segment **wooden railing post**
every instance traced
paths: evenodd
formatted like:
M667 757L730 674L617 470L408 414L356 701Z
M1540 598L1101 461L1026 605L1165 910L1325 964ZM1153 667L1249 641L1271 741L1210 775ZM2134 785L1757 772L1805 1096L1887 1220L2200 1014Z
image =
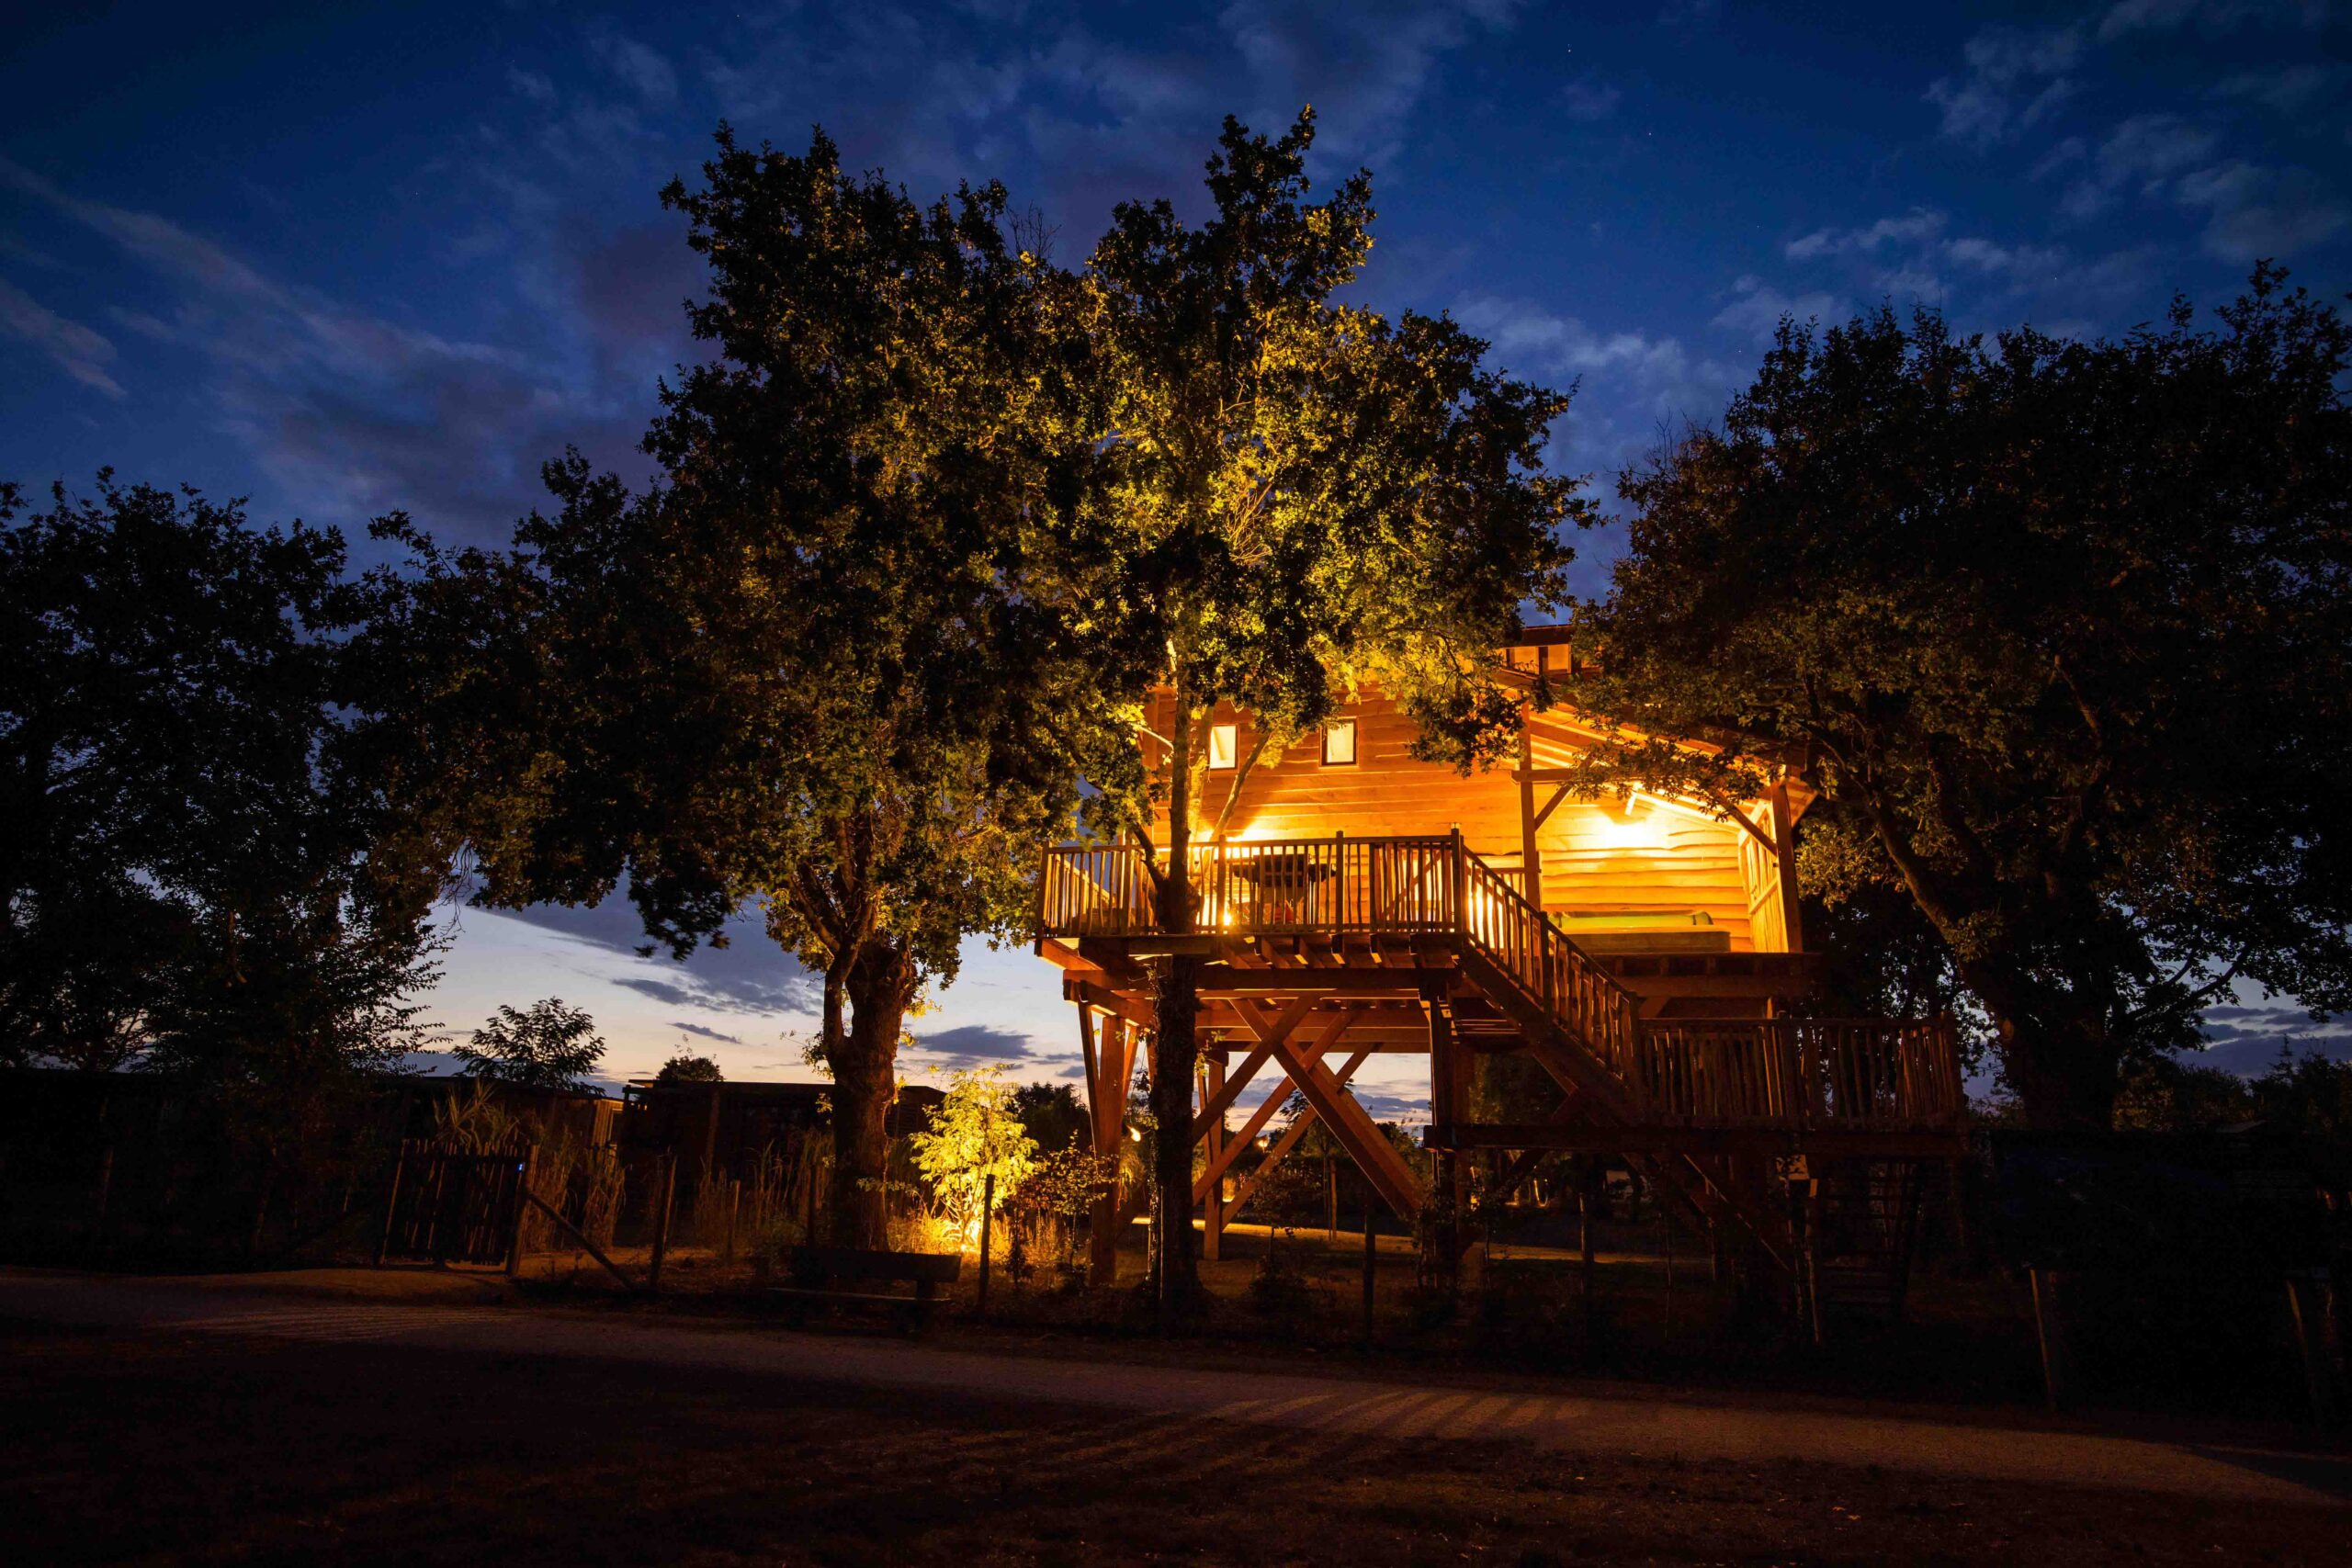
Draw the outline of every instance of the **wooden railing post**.
M1457 825L1450 830L1451 873L1450 883L1451 910L1448 923L1455 931L1467 932L1469 929L1467 897L1468 868L1464 850L1461 829Z

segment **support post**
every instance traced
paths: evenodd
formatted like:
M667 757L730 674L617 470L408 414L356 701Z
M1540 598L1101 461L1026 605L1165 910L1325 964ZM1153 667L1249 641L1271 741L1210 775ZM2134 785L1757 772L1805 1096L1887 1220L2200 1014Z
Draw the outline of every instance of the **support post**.
M1787 953L1804 952L1797 865L1793 843L1795 818L1785 780L1775 784L1769 798L1770 818L1778 874L1780 904Z
M108 1214L115 1152L111 1143L102 1148L96 1182L89 1240L90 1248L94 1252L103 1245Z
M528 1200L534 1190L538 1146L535 1142L526 1149L517 1176L518 1187L514 1205L514 1217L510 1233L505 1271L510 1278L519 1278L524 1253L523 1245L525 1224L530 1205Z
M1122 1020L1105 1014L1098 1047L1091 1011L1080 1007L1081 1032L1093 1066L1089 1081L1095 1153L1108 1162L1112 1176L1106 1191L1094 1201L1090 1224L1090 1286L1107 1290L1115 1283L1117 1235L1121 1208L1117 1175L1124 1122L1126 1023Z
M1204 1201L1203 1259L1211 1262L1221 1260L1223 1233L1226 1220L1222 1176L1210 1179ZM1216 1106L1223 1094L1227 1069L1221 1052L1208 1056L1204 1063L1205 1084L1204 1109ZM1223 1111L1219 1111L1211 1117L1205 1135L1207 1160L1206 1169L1213 1172L1219 1169L1227 1132Z
M395 1221L401 1188L405 1170L410 1141L404 1138L401 1141L392 1176L385 1217L373 1263L378 1269L383 1266L387 1258Z
M655 1193L654 1221L647 1287L648 1294L658 1294L661 1274L666 1253L669 1227L676 1171L675 1154L665 1154L662 1158L662 1168Z
M2066 1326L2060 1290L2061 1274L2057 1271L2038 1267L2029 1270L2035 1311L2040 1353L2044 1375L2046 1405L2053 1414L2070 1405L2073 1401L2072 1369L2066 1343Z
M980 1223L976 1316L986 1317L990 1278L995 1177L992 1171L984 1176L983 1203Z
M2290 1314L2304 1371L2313 1425L2323 1431L2332 1428L2336 1420L2335 1373L2328 1349L2330 1316L2326 1310L2326 1287L2311 1275L2290 1276L2286 1282Z
M1368 1188L1363 1209L1362 1288L1363 1345L1368 1351L1374 1344L1375 1314L1376 1243L1373 1196Z
M1522 856L1521 891L1531 908L1540 910L1544 908L1541 866L1532 772L1532 709L1522 708L1519 743Z

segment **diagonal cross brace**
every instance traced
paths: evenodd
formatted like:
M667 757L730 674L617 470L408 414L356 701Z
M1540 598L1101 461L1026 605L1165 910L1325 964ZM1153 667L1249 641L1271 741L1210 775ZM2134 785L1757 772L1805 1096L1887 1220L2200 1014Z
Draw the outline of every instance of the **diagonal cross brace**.
M1237 1190L1234 1201L1236 1208L1245 1202L1257 1185L1273 1169L1319 1118L1311 1105L1295 1118ZM1338 1083L1344 1085L1371 1053L1368 1049L1355 1053L1335 1076Z
M1418 1180L1357 1101L1348 1094L1328 1068L1273 1033L1273 1026L1258 1008L1237 1001L1237 1010L1246 1025L1273 1050L1275 1058L1384 1200L1401 1216L1409 1217L1419 1210L1425 1199Z

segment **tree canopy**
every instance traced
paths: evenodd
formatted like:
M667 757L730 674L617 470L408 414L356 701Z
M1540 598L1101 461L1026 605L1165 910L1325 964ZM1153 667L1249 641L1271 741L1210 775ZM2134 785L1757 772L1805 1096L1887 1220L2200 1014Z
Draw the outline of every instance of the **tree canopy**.
M1988 339L1956 335L1935 314L1879 311L1826 331L1788 323L1719 431L1693 431L1622 482L1637 512L1608 597L1579 618L1587 647L1573 700L1628 732L1588 764L1594 788L1633 778L1717 800L1753 795L1784 766L1810 779L1828 805L1807 829L1815 864L1902 889L1992 1020L2003 1073L2040 1126L2105 1126L2121 1065L2195 1041L2200 1007L2245 983L2327 1011L2352 998L2352 887L2341 803L2350 745L2352 431L2342 392L2352 343L2339 316L2265 268L2208 330L2180 303L2164 326L2085 342L2020 329ZM1641 738L1672 735L1714 741L1720 753Z
M723 127L700 186L665 191L710 266L710 294L688 311L712 358L667 386L645 448L662 463L662 482L638 494L573 457L547 470L558 507L520 525L513 557L424 558L421 583L463 582L493 612L418 611L419 625L455 622L479 650L425 697L467 735L445 747L497 780L498 806L458 800L491 902L594 902L626 885L651 935L683 954L747 901L763 908L772 937L823 980L820 1055L834 1079L834 1232L845 1244L881 1246L884 1126L904 1016L922 986L954 976L961 940L978 932L1024 935L1036 845L1066 831L1080 794L1071 736L1102 704L1069 653L1066 626L1026 587L1039 518L1072 506L1094 452L1070 412L1074 351L1056 331L1049 271L1009 243L1006 193L993 185L922 208L881 176L850 175L820 132L803 156L742 147ZM481 732L511 725L526 744Z
M583 1089L607 1048L587 1010L568 1006L561 999L549 997L523 1010L505 1004L465 1042L452 1048L467 1076L492 1079L518 1087L545 1089Z
M1162 929L1189 931L1196 910L1189 862L1212 708L1223 702L1251 715L1260 738L1234 788L1261 754L1319 725L1361 681L1375 679L1418 723L1421 753L1468 766L1497 757L1516 734L1519 701L1487 675L1492 653L1515 630L1522 602L1557 603L1571 554L1559 531L1594 515L1575 485L1541 467L1545 436L1567 398L1487 370L1484 344L1445 318L1385 316L1337 299L1369 254L1373 217L1370 175L1358 171L1317 202L1306 171L1314 120L1308 111L1272 140L1228 118L1205 173L1214 211L1193 227L1167 200L1123 203L1084 268L1082 307L1106 470L1083 533L1067 552L1072 619L1092 637L1104 679L1141 715L1157 693L1172 710L1166 734L1134 728L1091 767L1097 820L1152 849ZM1163 1270L1170 1311L1192 1286L1187 1096L1195 1061L1193 958L1177 957L1161 975L1154 1043ZM1149 840L1155 807L1167 811L1166 842Z
M346 639L368 607L334 530L252 525L240 502L116 482L102 471L94 496L75 497L57 486L50 508L23 516L20 492L0 486L0 798L8 826L0 842L0 1053L102 1070L138 1061L300 1096L350 1068L390 1065L416 1042L407 992L431 976L431 944L420 924L439 877L379 851L381 812L348 747L346 715L370 694Z

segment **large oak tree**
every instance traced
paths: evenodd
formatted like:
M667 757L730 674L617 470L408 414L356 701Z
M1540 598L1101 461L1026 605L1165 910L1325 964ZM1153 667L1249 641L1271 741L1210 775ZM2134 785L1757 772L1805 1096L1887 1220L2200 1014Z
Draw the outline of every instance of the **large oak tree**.
M1902 889L1946 948L1957 976L1990 1016L2002 1070L2035 1126L2106 1127L2123 1064L2196 1041L2200 1008L2245 984L2328 1010L2352 1000L2352 842L2343 810L2352 734L2352 422L2343 393L2352 340L2340 318L2265 268L2208 331L2180 304L2165 325L2107 341L2072 341L2021 329L1986 341L1883 310L1822 332L1789 323L1718 431L1694 431L1623 482L1637 512L1608 598L1584 618L1591 649L1573 697L1633 731L1720 740L1720 758L1632 739L1593 757L1591 784L1634 777L1718 799L1747 796L1783 763L1802 769L1827 797L1815 862Z
M689 315L713 356L662 390L663 412L645 441L663 480L637 495L573 457L548 470L560 507L521 526L514 558L472 558L443 575L515 612L519 638L495 616L474 616L472 671L429 696L475 737L506 721L519 740L462 742L457 761L503 781L489 805L454 800L492 902L594 902L625 883L652 937L683 954L746 902L760 907L773 938L821 978L821 1055L833 1077L832 1234L842 1245L883 1246L884 1128L906 1016L924 985L953 978L961 941L978 931L1026 936L1038 846L1065 832L1078 798L1076 739L1111 709L1075 662L1065 625L1028 587L1041 517L1072 509L1098 457L1074 406L1085 358L1053 297L1057 275L1009 243L1005 192L994 186L925 207L880 176L848 174L821 133L803 156L741 146L724 129L700 186L665 191L710 266L710 294Z
M1442 318L1384 316L1338 299L1368 256L1373 214L1369 175L1359 171L1317 202L1306 172L1313 115L1305 114L1274 140L1227 118L1205 177L1213 210L1195 227L1165 200L1121 205L1084 269L1087 335L1103 414L1104 487L1069 590L1077 622L1105 640L1105 672L1138 707L1155 692L1169 714L1166 732L1143 731L1127 759L1098 767L1099 818L1125 811L1124 829L1151 852L1161 928L1190 932L1199 908L1192 873L1209 714L1221 702L1250 715L1261 743L1280 744L1319 725L1363 679L1375 679L1419 723L1424 753L1467 765L1499 755L1516 733L1517 704L1487 673L1526 601L1555 601L1570 555L1559 529L1591 516L1574 485L1540 467L1547 432L1566 397L1495 375L1483 366L1484 344ZM1173 1312L1193 1286L1189 1098L1196 1060L1197 957L1179 954L1159 967L1152 1063L1162 1306Z

